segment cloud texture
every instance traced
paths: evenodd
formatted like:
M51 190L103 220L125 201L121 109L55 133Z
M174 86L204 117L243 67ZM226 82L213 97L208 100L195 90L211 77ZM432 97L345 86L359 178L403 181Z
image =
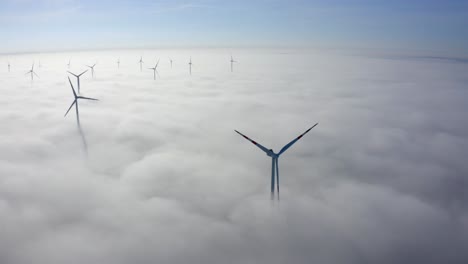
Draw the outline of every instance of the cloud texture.
M1 57L0 88L2 92L0 101L0 264L36 263L313 263L466 263L468 238L468 173L467 74L468 64L448 60L358 55L319 50L162 50L85 52L69 54L32 54ZM276 151L316 122L320 123L279 159L281 202L271 202L269 198L270 159L233 131L237 129L264 145ZM80 101L81 136L73 113L62 117L72 100L72 92L67 82L66 65L71 56L72 71L79 72L88 64L97 62L95 80L87 72L81 81L82 95L101 99L100 102ZM40 78L32 83L25 74L33 60ZM159 79L153 81L150 69L160 57ZM238 62L231 74L229 62L231 51ZM188 75L188 56L193 58L193 76ZM145 62L143 72L139 71L138 61L141 54ZM174 66L171 70L168 56L174 59ZM12 66L10 74L6 66L8 59ZM117 69L116 61L120 56L121 68ZM84 137L87 144L87 154L83 144Z

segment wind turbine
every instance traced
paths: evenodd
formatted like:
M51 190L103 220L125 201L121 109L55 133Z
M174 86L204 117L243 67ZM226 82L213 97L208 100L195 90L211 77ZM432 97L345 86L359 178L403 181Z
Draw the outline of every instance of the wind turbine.
M69 73L76 77L77 78L78 94L80 93L80 78L83 74L87 72L89 70L85 70L85 71L77 75L69 71L67 72Z
M173 62L172 58L169 58L171 66L171 68L172 70Z
M142 64L144 63L142 59L142 55L140 58L139 64L140 62L140 71L142 71Z
M96 66L96 62L95 64L91 66L87 65L85 65L91 69L92 77L93 79L94 77L94 67Z
M39 77L34 71L34 64L33 62L31 70L26 73L27 74L31 74L31 79L33 82L33 77L35 74L38 78Z
M120 58L118 58L117 63L119 69L120 67Z
M157 70L157 69L159 62L159 58L154 68L147 68L153 70L154 74L154 80L156 80L156 74L160 75L159 74Z
M70 58L68 63L67 66L69 70L70 68L71 62L71 58Z
M10 72L10 68L11 66L9 60L8 62L8 72Z
M190 56L190 60L188 64L189 64L189 72L191 76L192 65L192 61Z
M271 196L272 200L274 198L275 188L275 173L276 175L276 184L278 196L277 197L279 201L279 176L278 163L278 159L282 153L283 153L306 134L307 133L316 126L319 124L317 123L311 127L303 133L286 145L277 153L275 153L272 149L268 149L260 144L244 135L235 129L235 133L236 132L259 148L267 154L267 156L272 157L272 164L271 187Z
M231 72L233 72L233 63L234 63L238 62L234 60L231 54L231 61L230 59L231 67Z
M76 109L77 121L79 127L80 124L79 116L78 103L78 99L94 100L97 101L99 100L97 99L87 97L79 96L77 95L74 89L71 81L69 77L68 78L69 82L73 92L74 98L74 100L67 111L64 116L65 117L73 106L74 104Z

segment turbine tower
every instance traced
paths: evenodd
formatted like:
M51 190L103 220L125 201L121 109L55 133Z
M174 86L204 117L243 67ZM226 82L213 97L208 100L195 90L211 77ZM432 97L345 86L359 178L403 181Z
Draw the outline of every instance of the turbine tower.
M94 78L94 67L96 66L96 62L95 64L91 66L87 65L85 65L91 69L92 78Z
M38 78L39 77L34 71L34 64L33 62L31 70L26 73L26 75L29 74L31 74L31 79L33 82L33 78L35 74Z
M85 71L77 75L69 71L67 72L69 73L76 77L77 78L78 94L80 93L80 78L83 74L87 72L89 70L85 70Z
M8 72L10 72L10 68L11 66L9 60L8 62Z
M117 63L119 69L120 67L120 58L118 58Z
M142 64L144 63L142 59L142 55L140 58L139 64L140 62L140 70L142 73Z
M159 58L154 68L147 68L153 70L154 74L154 80L156 80L156 74L160 75L159 74L157 70L157 69L159 62Z
M231 54L231 61L230 59L231 67L231 72L233 72L233 64L237 62L237 61L234 60Z
M171 66L171 68L172 70L173 62L172 58L169 58Z
M79 127L80 125L79 113L78 106L78 99L93 100L98 101L98 99L91 98L87 97L79 96L77 95L74 89L71 81L69 77L68 78L69 82L73 92L74 98L74 100L65 114L64 117L67 116L68 113L73 106L74 105L75 105L76 111L77 121Z
M189 64L189 72L191 76L192 73L192 61L190 56L190 60L188 64Z
M283 153L312 129L319 124L317 123L311 127L303 133L286 145L277 153L275 153L272 149L268 149L260 144L244 135L235 129L235 133L236 132L243 137L248 140L267 154L267 156L271 157L272 159L271 186L271 199L274 199L275 189L275 174L276 176L277 197L279 201L279 179L278 160L281 154Z

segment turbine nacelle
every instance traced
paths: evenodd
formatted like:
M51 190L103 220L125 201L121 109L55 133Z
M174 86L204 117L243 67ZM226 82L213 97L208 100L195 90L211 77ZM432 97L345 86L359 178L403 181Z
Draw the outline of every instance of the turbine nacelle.
M272 149L269 149L267 153L266 152L267 156L275 158L279 157L279 154L275 153Z

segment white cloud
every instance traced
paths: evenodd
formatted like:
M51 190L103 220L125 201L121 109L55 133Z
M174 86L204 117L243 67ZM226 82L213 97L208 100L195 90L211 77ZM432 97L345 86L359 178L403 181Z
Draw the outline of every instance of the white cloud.
M332 52L299 50L206 50L86 51L72 54L41 54L10 56L12 72L3 67L0 74L1 97L0 130L0 262L5 264L28 263L252 263L466 263L468 256L463 250L467 242L466 158L468 141L466 121L466 64L436 60L398 59L340 55ZM82 129L89 148L86 156L73 114L62 118L73 97L65 73L69 56L74 71L84 70L84 64L96 61L96 79L91 80L89 73L82 80L82 95L100 98L100 102L80 102ZM279 159L282 201L269 201L270 159L233 131L237 129L276 151L315 122L321 123ZM140 73L138 61L142 54L147 68L160 58L160 79L153 81L150 69ZM40 78L32 84L24 73L33 58L44 66L37 70ZM239 63L231 75L229 64L231 52ZM193 76L188 76L188 56L193 57ZM117 71L115 62L120 55L122 68ZM174 69L170 69L168 57L174 58Z

